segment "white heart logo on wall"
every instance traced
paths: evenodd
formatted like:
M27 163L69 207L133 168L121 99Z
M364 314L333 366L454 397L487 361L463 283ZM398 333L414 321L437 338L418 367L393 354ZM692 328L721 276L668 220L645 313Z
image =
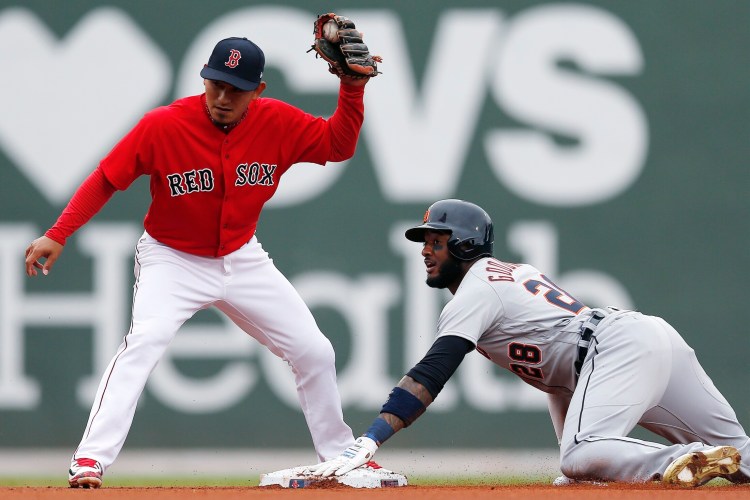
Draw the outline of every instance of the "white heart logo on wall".
M113 8L99 8L88 13L60 39L32 12L21 8L11 8L0 12L0 66L3 70L2 88L5 98L4 109L0 116L0 148L28 178L49 202L64 204L81 181L129 128L149 109L158 104L168 91L172 76L170 63L162 51L123 11Z

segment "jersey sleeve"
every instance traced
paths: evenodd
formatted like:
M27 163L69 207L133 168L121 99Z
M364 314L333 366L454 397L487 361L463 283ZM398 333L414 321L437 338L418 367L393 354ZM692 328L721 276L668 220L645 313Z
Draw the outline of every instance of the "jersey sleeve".
M364 119L364 87L356 87L342 83L340 89L337 110L329 120L329 125L331 137L331 151L332 161L340 161L350 158L354 155L359 135Z
M331 117L327 119L316 117L302 112L290 126L287 136L289 146L293 151L291 163L306 162L324 164L329 161L342 161L350 158L354 155L364 117L364 88L347 85L342 83L340 87L337 108Z
M423 359L412 368L406 375L410 377L425 387L434 400L455 372L467 353L472 351L475 346L470 340L452 335L445 335L437 338Z
M565 419L571 400L571 394L564 394L548 393L548 407L553 425L559 445L561 442Z
M87 222L102 208L115 192L115 189L106 179L101 170L97 167L81 185L76 191L68 204L55 223L44 235L64 246L66 239Z
M100 168L109 182L118 190L125 190L141 175L149 173L148 168L151 162L153 142L151 141L149 132L152 128L153 123L158 117L159 109L147 113L132 130L121 139L100 163Z
M469 340L476 345L483 333L487 330L502 317L503 311L502 302L490 285L468 274L453 299L446 305L441 314L438 323L438 336L453 335Z

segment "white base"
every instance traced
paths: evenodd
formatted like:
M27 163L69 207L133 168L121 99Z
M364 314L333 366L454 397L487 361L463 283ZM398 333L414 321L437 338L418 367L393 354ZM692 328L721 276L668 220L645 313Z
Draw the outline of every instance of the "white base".
M260 475L259 486L269 486L276 485L286 488L303 488L316 483L332 481L355 488L378 488L407 486L407 480L405 476L383 468L377 469L365 466L353 470L341 476L326 478L317 477L305 473L306 467L301 466Z

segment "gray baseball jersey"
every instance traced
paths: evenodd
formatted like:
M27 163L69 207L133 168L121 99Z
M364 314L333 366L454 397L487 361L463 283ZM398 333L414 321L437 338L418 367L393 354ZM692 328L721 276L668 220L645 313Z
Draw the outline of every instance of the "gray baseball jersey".
M531 265L502 262L494 258L483 258L473 265L442 312L438 324L438 336L455 335L472 341L480 352L498 365L511 371L533 386L550 394L550 412L561 447L561 471L570 478L594 477L614 481L643 481L659 478L674 459L684 454L718 445L734 445L743 456L740 474L750 481L750 441L731 407L702 369L693 351L670 325L660 318L612 308L591 310ZM604 317L596 326L580 375L576 374L575 366L582 325L590 319L595 310ZM670 446L626 437L638 423L674 444Z

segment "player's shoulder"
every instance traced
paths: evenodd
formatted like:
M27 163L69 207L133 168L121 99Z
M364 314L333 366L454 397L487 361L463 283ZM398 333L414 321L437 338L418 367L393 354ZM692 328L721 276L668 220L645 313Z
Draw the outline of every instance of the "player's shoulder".
M201 97L197 95L178 99L169 104L156 107L151 110L144 115L143 120L150 122L158 122L167 121L184 115L193 113L197 110L201 110L202 104Z
M481 259L474 263L465 276L456 292L456 298L460 295L462 302L480 301L493 304L504 302L505 298L517 294L526 281L538 275L538 270L529 264L506 262L494 257Z
M262 97L253 101L252 105L254 113L273 114L281 116L287 116L297 114L302 114L306 113L299 108L289 103L276 98L266 97Z
M498 284L498 285L515 283L527 276L539 273L533 266L523 263L506 262L496 257L486 257L475 262L470 269L467 275L478 281L488 284Z
M459 298L463 300L475 301L477 298L489 295L494 295L492 282L488 276L488 270L493 259L489 258L484 258L475 262L469 269L465 275L456 291L454 298Z

